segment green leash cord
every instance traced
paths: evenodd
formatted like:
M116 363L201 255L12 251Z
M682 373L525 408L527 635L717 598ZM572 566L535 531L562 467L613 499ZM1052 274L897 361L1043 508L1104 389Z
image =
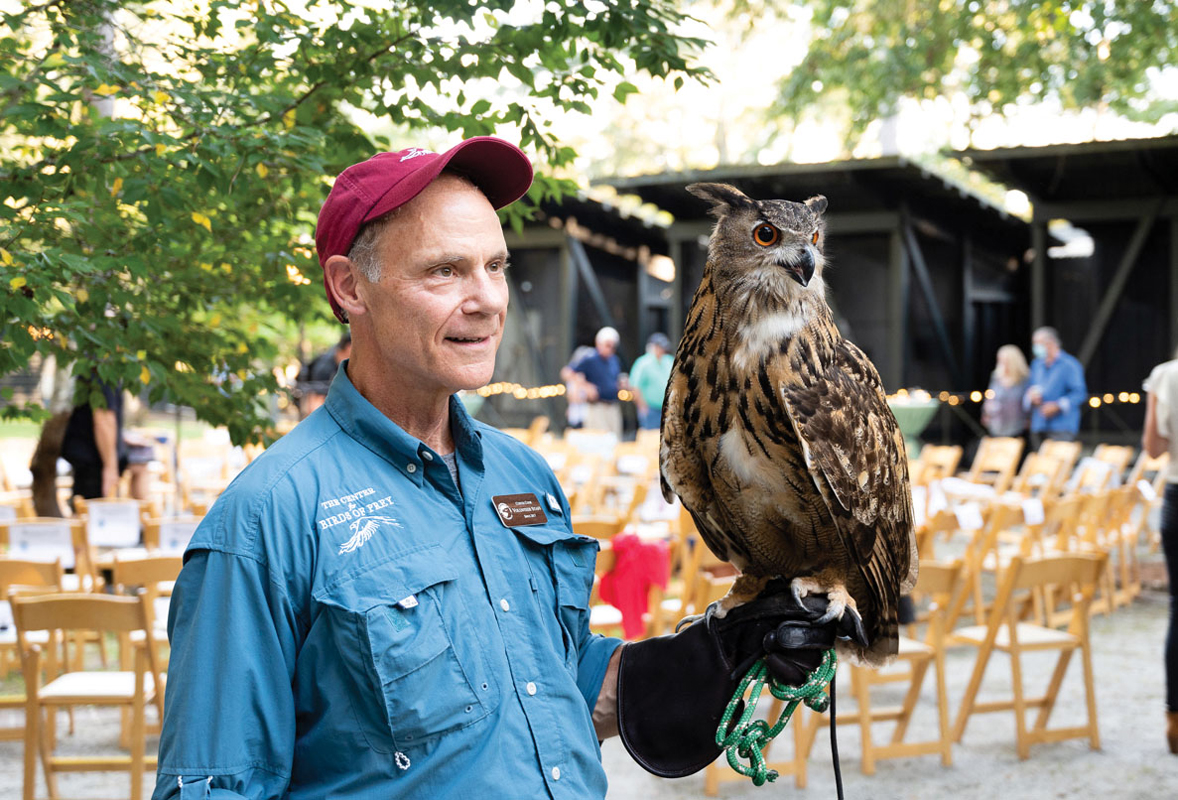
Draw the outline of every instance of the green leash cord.
M754 785L759 786L777 780L778 772L767 768L763 750L787 725L798 705L803 702L814 711L821 713L829 707L830 699L825 690L836 673L837 659L833 648L825 652L821 663L802 686L797 687L779 684L767 671L766 659L762 657L749 670L739 684L722 717L716 735L716 744L726 750L728 764L739 774L752 778ZM752 720L757 704L766 685L773 697L788 702L777 721L771 728L765 720ZM730 733L726 733L738 706L751 684L752 689L742 714ZM749 765L742 764L739 759L748 759Z

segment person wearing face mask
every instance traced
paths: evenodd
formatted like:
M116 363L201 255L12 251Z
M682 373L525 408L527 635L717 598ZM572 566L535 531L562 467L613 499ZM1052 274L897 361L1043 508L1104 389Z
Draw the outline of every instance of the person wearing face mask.
M1022 402L1031 414L1031 447L1036 450L1045 439L1075 441L1079 429L1081 408L1088 395L1083 368L1077 359L1062 349L1058 332L1052 327L1041 327L1034 332L1032 338L1033 361L1030 368L1029 386Z

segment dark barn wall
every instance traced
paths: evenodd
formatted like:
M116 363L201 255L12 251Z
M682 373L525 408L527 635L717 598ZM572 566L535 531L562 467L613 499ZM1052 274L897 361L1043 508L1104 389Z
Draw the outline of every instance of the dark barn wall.
M614 325L621 337L619 352L626 370L642 352L639 337L638 264L624 258L586 245L586 250ZM578 272L577 322L574 334L574 346L593 345L596 332L608 323L600 312L582 278Z
M888 295L888 259L889 237L885 234L831 236L825 244L826 266L824 278L828 288L828 298L841 334L861 348L876 365L881 374L888 374L890 366L887 350L888 314L886 299ZM902 387L896 386L885 386L886 391L893 392Z

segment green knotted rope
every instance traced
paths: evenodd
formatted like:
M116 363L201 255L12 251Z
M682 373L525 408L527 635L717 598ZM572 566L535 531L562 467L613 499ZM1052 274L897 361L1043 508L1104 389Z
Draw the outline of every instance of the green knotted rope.
M821 713L829 707L829 697L825 691L835 674L837 659L833 648L825 652L821 663L809 676L805 683L798 687L780 684L768 671L765 657L760 658L749 670L739 684L723 715L716 733L716 744L726 750L728 764L738 773L752 778L754 785L759 786L776 780L778 772L767 768L763 750L787 725L798 705L804 702L811 710ZM765 685L775 698L788 702L777 721L771 728L765 720L751 720ZM751 683L752 688L739 721L729 732L729 724ZM748 759L749 765L742 764L739 759Z

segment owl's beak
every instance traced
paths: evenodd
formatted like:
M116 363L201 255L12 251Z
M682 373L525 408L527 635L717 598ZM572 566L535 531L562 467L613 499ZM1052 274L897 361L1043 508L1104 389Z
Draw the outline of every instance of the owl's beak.
M806 287L813 276L815 269L815 263L812 251L807 247L802 252L798 258L790 262L784 263L778 261L778 265L785 269L801 286Z

